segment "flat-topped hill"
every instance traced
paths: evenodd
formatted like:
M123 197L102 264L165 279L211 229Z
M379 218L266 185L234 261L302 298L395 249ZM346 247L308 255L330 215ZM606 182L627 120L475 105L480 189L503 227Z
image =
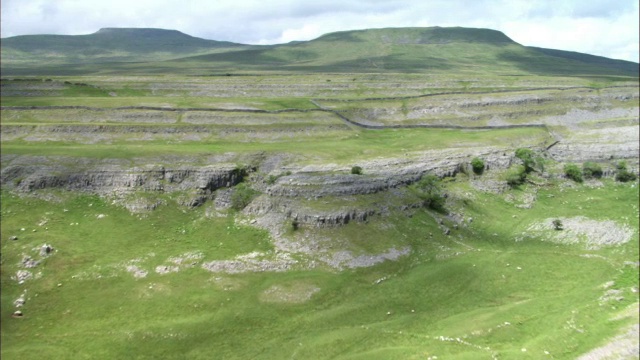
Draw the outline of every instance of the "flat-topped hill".
M327 34L309 41L299 41L275 45L247 45L196 38L174 30L125 28L106 28L90 35L28 35L2 39L2 70L5 75L48 75L112 73L127 74L147 74L161 72L180 74L207 74L261 72L343 72L378 73L382 72L407 73L436 73L569 75L605 75L638 77L638 63L564 51L527 47L515 42L498 30L455 27L450 28L430 27L426 28L393 28L344 31Z

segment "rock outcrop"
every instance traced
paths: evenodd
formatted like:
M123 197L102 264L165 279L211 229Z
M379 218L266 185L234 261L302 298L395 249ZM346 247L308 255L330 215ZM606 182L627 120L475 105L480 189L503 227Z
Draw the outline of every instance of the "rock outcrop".
M129 168L111 165L100 165L85 169L76 169L62 165L47 166L11 164L3 168L0 176L3 186L14 189L20 192L27 192L50 188L60 188L72 191L83 191L101 194L109 194L126 193L134 191L145 191L168 192L198 190L209 193L223 187L227 187L235 185L243 179L243 171L232 164L222 164L197 167L166 167L159 165L152 165ZM201 198L195 201L200 202Z

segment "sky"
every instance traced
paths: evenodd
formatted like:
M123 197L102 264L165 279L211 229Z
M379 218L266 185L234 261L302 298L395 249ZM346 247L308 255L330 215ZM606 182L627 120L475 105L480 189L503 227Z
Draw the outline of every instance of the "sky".
M271 44L313 39L330 32L368 28L452 26L498 29L522 45L573 51L638 62L640 49L639 0L633 0L107 0L1 0L0 5L0 37L34 34L51 34L72 35L89 34L105 27L148 27L178 30L187 34L201 38L247 44Z

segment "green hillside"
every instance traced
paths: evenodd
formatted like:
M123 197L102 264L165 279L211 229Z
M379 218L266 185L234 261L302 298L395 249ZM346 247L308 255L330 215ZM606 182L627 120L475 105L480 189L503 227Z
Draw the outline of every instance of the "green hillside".
M300 41L276 45L254 46L200 39L172 30L146 29L103 29L94 34L77 36L42 35L20 36L2 40L2 70L4 75L75 75L98 74L154 74L159 72L180 74L201 75L224 73L269 72L337 72L444 73L519 75L593 75L638 76L638 68L636 63L608 59L589 55L526 47L515 42L501 32L493 30L457 27L451 28L432 27L428 28L393 28L346 31L327 34L311 41Z
M140 61L167 59L214 51L221 49L244 47L240 44L203 39L190 36L175 30L170 30L147 28L104 28L93 34L73 36L63 35L29 35L19 36L2 39L2 62L10 64L31 64L52 63L61 64L68 63Z
M629 61L612 59L604 57L576 52L542 48L534 47L529 47L529 48L553 57L578 61L585 64L598 65L604 68L609 68L631 73L638 75L640 72L639 64Z

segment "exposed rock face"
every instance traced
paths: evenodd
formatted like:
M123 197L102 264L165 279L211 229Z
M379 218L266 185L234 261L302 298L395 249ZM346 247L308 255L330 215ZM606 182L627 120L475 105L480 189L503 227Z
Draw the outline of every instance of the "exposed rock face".
M347 225L351 221L362 222L366 222L371 216L383 213L379 210L369 209L351 209L349 210L341 210L322 212L298 213L288 212L288 217L297 221L301 224L305 224L320 227Z
M470 147L407 153L405 157L371 159L357 163L364 171L361 175L350 174L351 165L315 164L298 167L282 164L279 157L268 161L261 157L258 162L267 162L269 166L256 165L262 169L271 169L270 174L277 179L270 185L263 181L254 181L251 185L264 193L244 208L247 214L260 215L275 212L300 225L313 227L342 226L352 221L365 222L375 215L383 215L392 210L406 210L420 205L407 203L392 209L381 205L344 206L321 210L301 206L301 199L311 200L375 194L405 187L417 181L426 174L434 174L440 177L454 176L459 172L471 173L469 162L475 157L482 157L487 171L505 169L516 162L514 148L482 147ZM53 163L46 157L2 156L3 167L0 176L3 186L23 193L52 188L89 192L113 197L133 213L150 211L166 202L163 198L136 196L138 192L157 193L178 193L177 202L183 206L196 207L213 198L216 210L229 209L233 189L227 189L242 181L246 173L227 159L207 165L182 165L176 166L152 164L127 167L125 162L82 159L57 159ZM618 143L601 143L588 142L581 138L562 139L547 148L533 149L562 162L607 161L611 159L630 159L630 170L637 172L638 141L628 135L622 136L620 131L609 133L597 132L598 136L614 136ZM166 161L170 164L180 163L180 159ZM605 168L605 176L615 175Z
M222 187L233 186L242 180L242 173L235 165L227 164L213 165L198 167L185 167L167 168L163 166L151 165L127 169L119 166L109 165L96 166L86 169L73 169L63 165L55 166L16 165L10 164L2 169L1 180L3 184L23 192L51 188L61 188L67 190L92 192L101 194L118 193L125 193L133 191L151 191L168 192L192 190L198 190L210 192Z
M371 194L411 184L417 181L426 173L431 173L440 177L453 176L468 165L470 159L477 155L484 158L487 169L503 169L509 167L514 160L513 150L484 148L467 150L457 149L429 152L410 157L372 160L362 163L363 175L348 174L349 168L334 166L307 166L299 172L279 178L275 185L267 188L265 192L271 196L290 197L317 198L325 196L337 196Z
M613 144L573 143L561 143L548 150L550 155L555 160L561 162L572 162L577 163L589 161L609 161L615 159L628 159L637 164L637 157L640 149L638 142L631 143Z

